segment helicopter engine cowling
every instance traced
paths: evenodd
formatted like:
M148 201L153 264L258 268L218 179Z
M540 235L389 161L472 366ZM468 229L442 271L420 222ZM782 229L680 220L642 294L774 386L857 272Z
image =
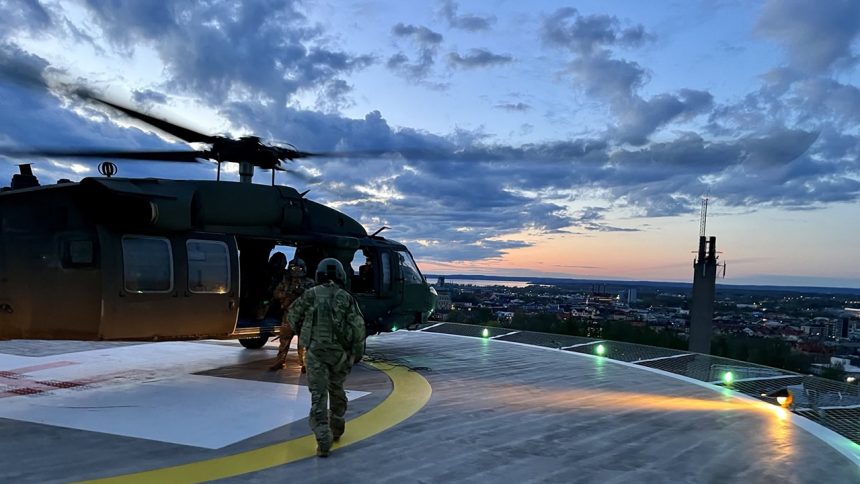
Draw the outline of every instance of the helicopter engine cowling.
M168 231L184 231L192 229L192 205L193 191L185 190L173 190L155 180L112 180L87 178L81 181L82 186L88 188L84 195L86 205L95 218L111 225L142 227Z
M299 201L299 195L294 188L220 182L196 182L196 192L194 196L195 223L200 226L260 226L279 227L286 230L296 230L302 227L302 212Z

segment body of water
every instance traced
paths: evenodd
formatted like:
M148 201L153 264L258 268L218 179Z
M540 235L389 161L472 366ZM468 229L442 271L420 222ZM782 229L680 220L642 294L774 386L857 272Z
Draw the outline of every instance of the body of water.
M521 288L527 287L530 283L523 281L495 280L483 280L461 279L446 278L446 282L454 284L466 285L470 285L482 287L499 286Z

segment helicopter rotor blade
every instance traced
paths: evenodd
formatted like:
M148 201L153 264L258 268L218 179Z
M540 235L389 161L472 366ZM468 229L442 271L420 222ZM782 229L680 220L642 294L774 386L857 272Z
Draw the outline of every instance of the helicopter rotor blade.
M307 152L295 150L291 155L284 158L295 159L309 158L374 159L397 159L401 158L411 160L438 161L464 161L469 158L464 157L464 153L451 150L415 149L403 149L394 148L390 149L322 152Z
M274 169L278 171L283 172L300 180L306 183L311 184L316 184L322 181L322 176L315 176L299 170L293 169L288 169L283 167L277 164Z
M0 155L15 158L29 157L62 158L107 158L131 160L143 160L196 163L203 159L211 159L211 153L204 151L127 151L105 150L10 150L0 149Z
M315 158L351 158L355 159L370 158L380 158L386 155L394 155L403 154L401 151L388 149L390 150L372 150L350 151L322 152L309 152L294 150L287 150L290 155L284 158L292 159Z
M206 143L214 143L219 138L215 136L206 135L161 119L148 115L127 107L99 98L84 90L80 90L76 93L85 98L102 104L124 113L129 116L144 122L167 133L177 137L189 143L199 142Z

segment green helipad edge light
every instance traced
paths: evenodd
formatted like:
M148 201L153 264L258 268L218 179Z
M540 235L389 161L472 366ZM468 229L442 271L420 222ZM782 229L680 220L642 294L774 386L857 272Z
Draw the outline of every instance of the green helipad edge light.
M485 338L487 338L489 336L489 332L487 328L484 328L482 332L482 336Z
M604 345L600 344L598 346L597 344L596 351L595 349L597 355L602 356L605 354L606 349Z
M729 372L724 373L723 378L724 383L726 384L730 384L733 382L733 378L734 378L733 374L731 371L727 371Z

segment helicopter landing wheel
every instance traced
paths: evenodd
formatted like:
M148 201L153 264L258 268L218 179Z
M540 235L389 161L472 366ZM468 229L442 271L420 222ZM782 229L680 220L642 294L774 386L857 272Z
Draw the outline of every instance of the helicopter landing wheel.
M256 337L248 338L243 338L239 339L240 344L247 349L260 349L266 344L268 340L268 336L260 336Z

